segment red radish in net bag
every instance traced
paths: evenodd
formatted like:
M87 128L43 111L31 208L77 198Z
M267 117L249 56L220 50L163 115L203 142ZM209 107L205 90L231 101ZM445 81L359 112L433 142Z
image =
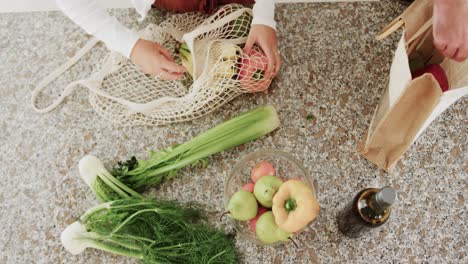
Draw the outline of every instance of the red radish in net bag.
M412 78L414 79L426 73L431 73L439 84L440 87L443 93L449 89L449 85L447 77L445 72L443 68L438 64L434 64L418 70L412 73Z
M242 189L247 190L249 192L253 193L255 183L251 182L249 183L248 183L242 186Z
M263 53L256 49L252 49L247 57L242 58L240 64L239 77L240 83L242 88L250 92L260 92L266 90L269 86L271 82L271 78L265 77L265 75L268 65L268 59Z

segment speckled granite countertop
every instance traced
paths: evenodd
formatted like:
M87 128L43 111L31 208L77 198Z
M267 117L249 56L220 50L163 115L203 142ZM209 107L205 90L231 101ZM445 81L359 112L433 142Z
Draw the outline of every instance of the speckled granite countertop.
M272 147L288 151L303 162L310 173L318 180L320 187L319 201L322 209L319 219L311 228L297 237L300 248L289 245L276 248L260 247L238 238L237 243L246 263L468 263L466 248L468 238L466 197L468 164L467 145L467 118L468 100L463 99L438 118L406 154L392 175L382 172L355 153L355 146L367 127L387 81L387 75L397 36L382 42L375 41L373 36L405 7L395 0L367 3L337 4L300 4L278 5L279 33L284 64L269 93L241 96L209 116L191 122L160 127L121 128L102 119L90 107L85 89L79 89L58 109L48 114L35 114L30 104L31 90L43 77L73 55L75 51L87 41L88 37L60 13L0 14L0 263L136 263L132 260L93 250L74 256L65 251L59 241L60 232L96 201L78 175L77 162L84 154L93 153L109 164L130 155L145 156L147 151L185 140L242 111L267 103L277 105L282 121L281 128L268 137L225 152L210 159L209 168L184 170L185 175L164 184L152 193L187 201L193 200L206 204L210 210L222 211L222 190L225 178L240 157L262 147ZM366 187L393 185L399 192L399 200L395 206L391 221L372 236L356 240L348 239L337 233L335 214L358 191ZM55 93L70 81L87 76L105 55L106 49L101 45L51 87L51 94ZM113 11L120 20L135 27L143 27L136 23L137 14L132 10ZM152 10L152 16L145 23L161 21L166 14ZM216 224L230 230L227 222ZM307 115L314 115L313 120L307 120Z

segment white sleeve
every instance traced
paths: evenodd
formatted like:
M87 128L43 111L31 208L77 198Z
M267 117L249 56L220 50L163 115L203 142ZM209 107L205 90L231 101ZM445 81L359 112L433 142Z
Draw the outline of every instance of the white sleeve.
M253 8L253 19L252 24L260 24L264 25L269 26L274 29L276 29L276 20L275 22L274 17L275 5L274 0L256 0L254 5Z
M110 16L106 10L98 5L95 0L56 0L58 6L70 19L85 30L89 34L93 35L107 45L109 49L120 53L129 59L133 48L139 38L135 31L130 30L118 22L114 17Z

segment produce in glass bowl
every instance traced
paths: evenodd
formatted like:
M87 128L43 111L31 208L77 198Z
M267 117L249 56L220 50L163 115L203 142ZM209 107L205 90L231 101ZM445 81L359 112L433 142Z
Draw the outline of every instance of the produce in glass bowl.
M317 200L317 186L316 182L299 162L288 154L274 149L266 149L249 154L238 162L226 181L225 186L224 202L228 212L229 220L241 237L260 245L278 245L288 242L295 235L303 231L319 215L319 206ZM244 209L250 215L242 220L234 215L229 214L229 209L232 208L232 203L243 204L249 203L248 209ZM247 193L253 184L253 195L258 203L256 207L252 205L251 196L247 195L249 200L244 202L235 194L241 191ZM253 211L257 211L254 218ZM239 215L239 209L235 214Z

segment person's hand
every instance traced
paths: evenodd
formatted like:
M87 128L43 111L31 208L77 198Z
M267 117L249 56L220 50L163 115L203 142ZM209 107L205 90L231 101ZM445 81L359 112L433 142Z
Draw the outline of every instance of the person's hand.
M468 56L468 0L434 0L433 26L434 42L435 47L443 53L446 57L451 58L457 61L464 61Z
M280 68L281 64L281 58L279 53L276 33L274 29L268 26L264 25L252 25L247 41L243 50L245 53L249 54L255 44L264 52L268 60L268 66L266 71L265 76L269 76L273 77L277 74Z
M175 63L174 60L168 51L160 45L156 43L147 40L139 39L133 48L130 59L138 66L139 66L144 73L159 77L160 78L166 80L174 80L182 77L185 71L184 67L180 65Z

